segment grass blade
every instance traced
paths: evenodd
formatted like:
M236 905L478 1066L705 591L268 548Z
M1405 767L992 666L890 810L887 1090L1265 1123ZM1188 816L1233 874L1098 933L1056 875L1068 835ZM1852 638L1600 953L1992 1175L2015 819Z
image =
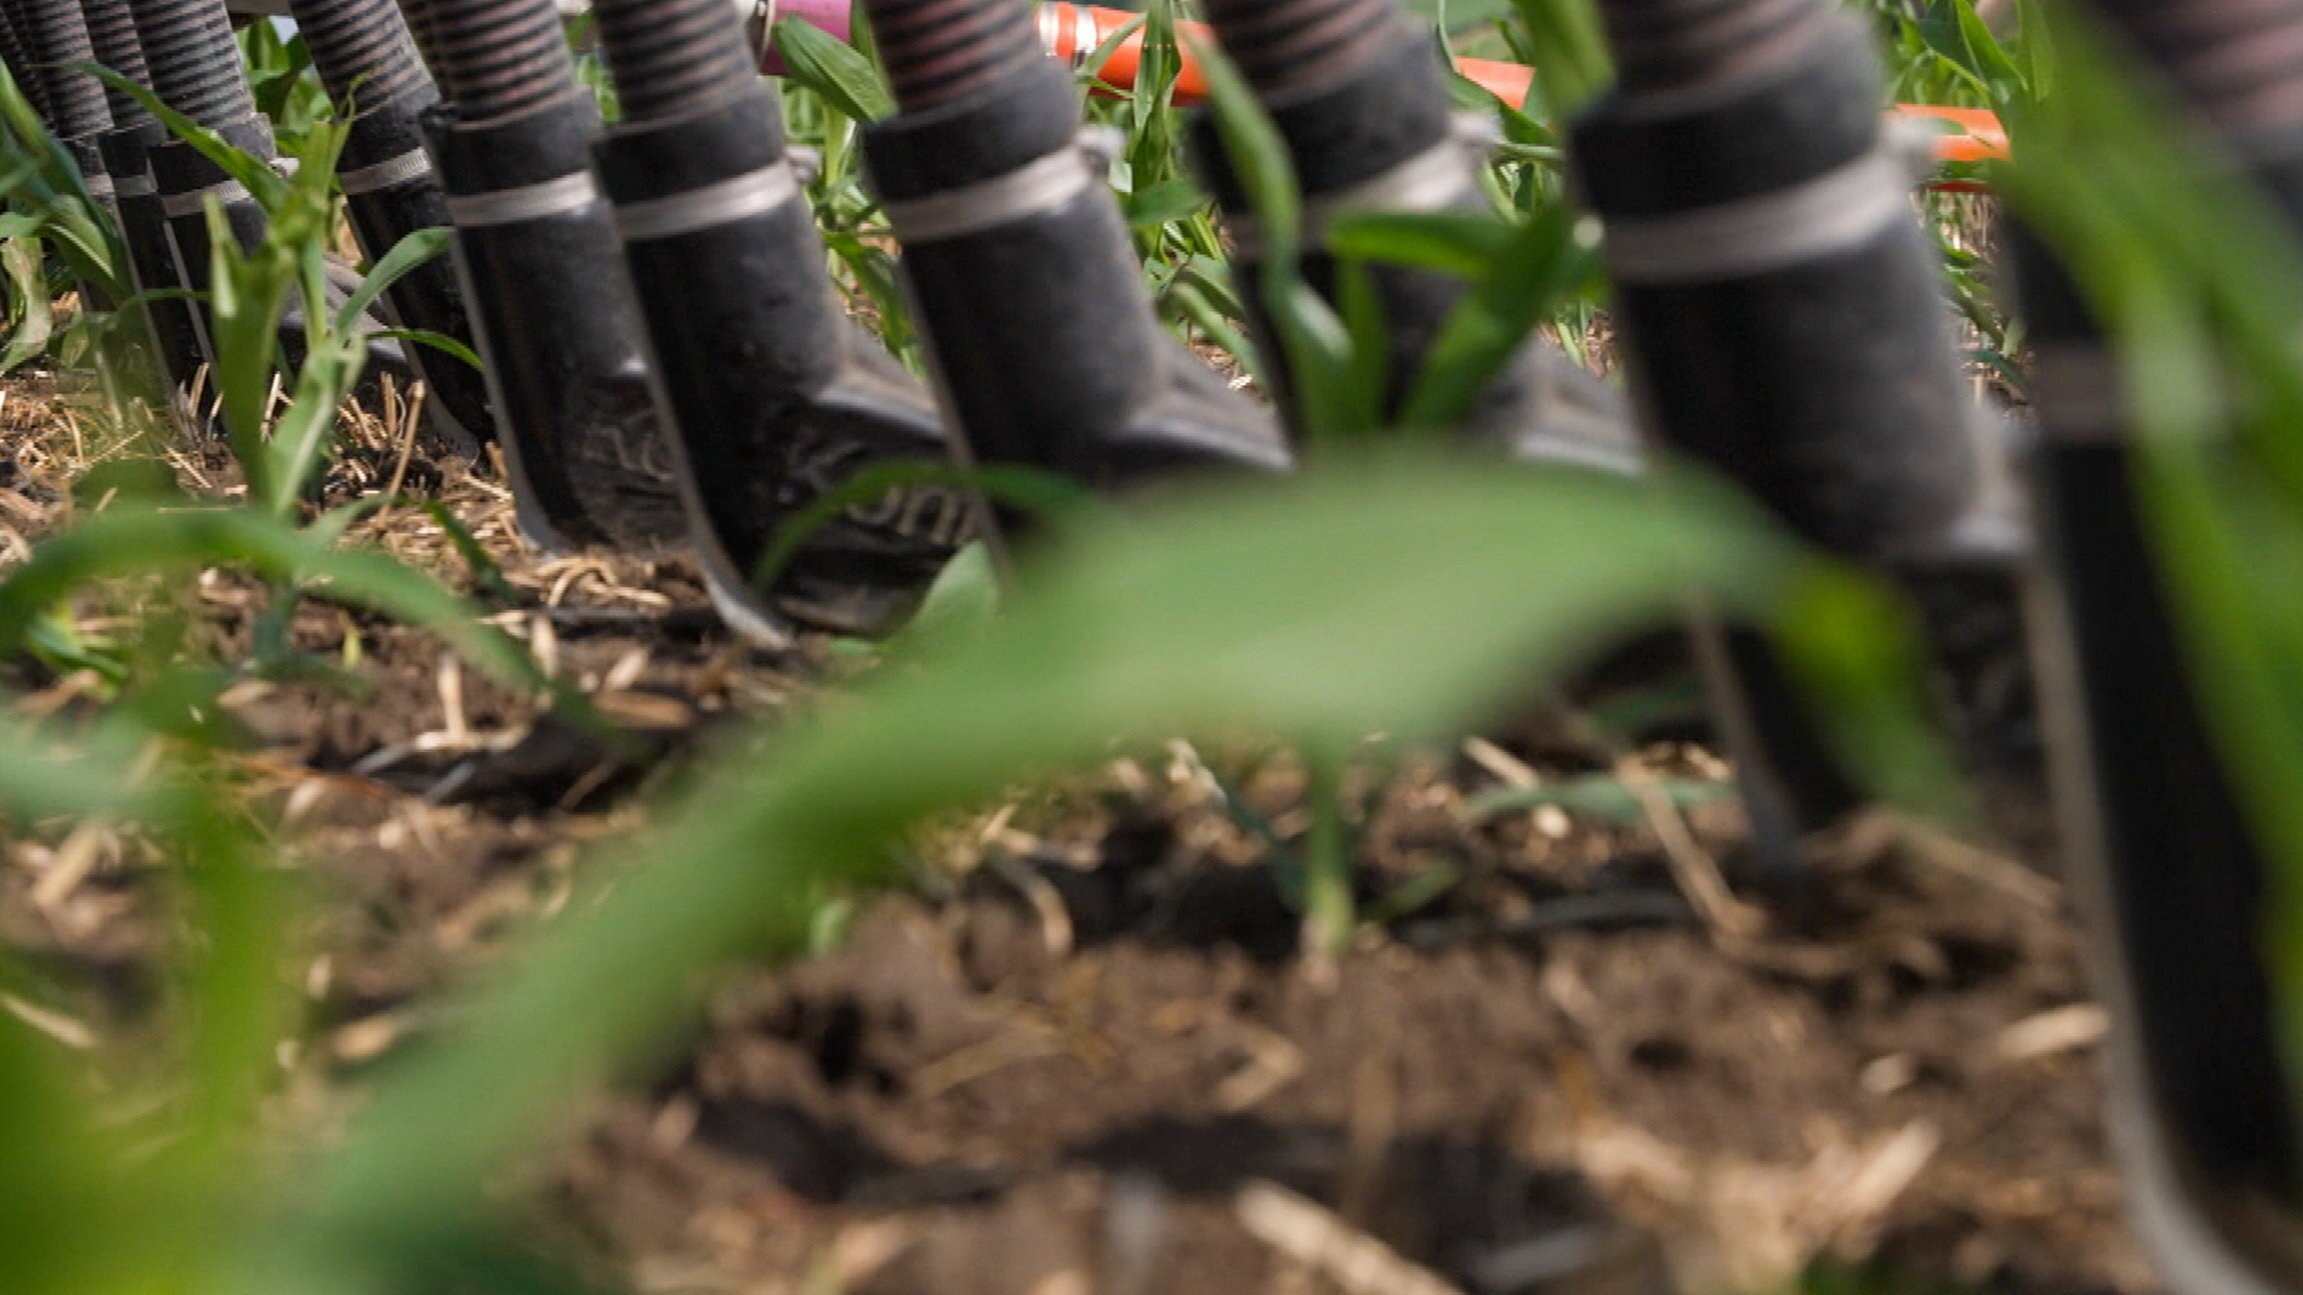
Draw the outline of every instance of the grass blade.
M868 60L855 49L802 20L786 17L775 22L771 38L786 67L785 76L817 93L827 104L857 122L878 121L894 114L895 104Z

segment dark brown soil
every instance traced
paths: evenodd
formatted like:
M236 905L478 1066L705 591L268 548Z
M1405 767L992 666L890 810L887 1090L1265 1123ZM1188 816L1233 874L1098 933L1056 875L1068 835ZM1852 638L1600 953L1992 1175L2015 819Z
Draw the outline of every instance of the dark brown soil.
M1798 942L1729 954L1692 926L1470 938L1421 952L1375 938L1329 971L1258 954L1255 931L1182 941L1153 928L1074 933L1080 947L1057 953L1042 915L987 884L945 902L883 905L840 952L723 992L694 1058L647 1097L622 1102L569 1161L567 1204L607 1254L679 1261L722 1280L840 1260L842 1237L869 1236L898 1251L859 1291L1029 1291L1075 1272L1083 1290L1119 1289L1111 1266L1148 1263L1162 1290L1282 1290L1287 1265L1240 1220L1242 1189L1273 1182L1318 1201L1469 1290L1521 1290L1587 1280L1714 1290L1722 1281L1776 1280L1818 1252L1875 1258L1900 1272L2022 1288L2144 1289L2153 1279L2118 1222L2118 1185L2102 1163L2092 1056L2080 1049L2019 1056L2046 1021L2085 1021L2060 917L1897 856L1830 879L1822 914Z
M1889 1283L1985 1285L2023 1292L2155 1291L2158 1280L2127 1230L2103 1142L2096 1039L2060 888L2027 868L1875 824L1829 851L1810 885L1697 917L1660 843L1733 864L1740 827L1723 805L1690 811L1685 843L1654 818L1615 823L1542 811L1469 823L1464 800L1504 779L1605 763L1548 735L1433 754L1367 790L1357 846L1372 902L1445 867L1457 878L1331 963L1299 956L1286 862L1302 827L1297 778L1283 761L1178 748L1165 763L1126 762L921 835L914 890L867 907L833 950L786 971L734 971L704 1007L695 1046L652 1084L608 1101L558 1151L531 1222L538 1245L639 1292L1053 1295L1422 1290L1652 1292L1779 1286L1820 1265L1857 1264ZM228 694L252 798L283 817L313 894L310 951L292 971L312 1002L298 1076L324 1085L373 1061L423 1026L439 992L557 913L589 843L643 827L651 789L716 725L788 705L845 668L833 644L763 655L726 639L682 560L541 559L517 546L500 490L428 454L421 470L504 565L501 590L481 590L420 513L389 514L360 533L472 587L536 653L657 744L655 760L625 762L538 715L535 704L446 661L431 638L313 601L293 621L296 646L361 683L249 681ZM89 1030L132 1032L150 997L154 860L106 840L76 885L56 886L50 868L69 842L38 834L0 847L0 942L33 957ZM10 399L0 433L0 519L28 536L65 515L67 461ZM251 644L263 591L221 573L201 584L207 650L227 661ZM15 661L0 676L25 707L79 705L72 676ZM1725 776L1701 751L1658 743L1634 767L1684 780Z

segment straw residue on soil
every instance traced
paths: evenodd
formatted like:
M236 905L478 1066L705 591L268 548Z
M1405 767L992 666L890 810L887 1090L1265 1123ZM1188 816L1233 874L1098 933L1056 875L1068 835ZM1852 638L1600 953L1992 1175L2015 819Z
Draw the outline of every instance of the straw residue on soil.
M650 1081L605 1095L537 1166L522 1225L537 1245L640 1292L1030 1293L1699 1291L1776 1286L1825 1259L1908 1279L2056 1292L2154 1290L2102 1148L2098 1011L2086 1001L2060 887L2020 865L1876 822L1835 846L1801 892L1706 903L1703 883L1737 858L1742 828L1726 803L1634 797L1631 815L1537 809L1476 817L1466 803L1503 781L1621 770L1656 786L1720 781L1720 763L1680 743L1596 752L1549 719L1504 725L1497 741L1418 755L1359 796L1365 898L1399 910L1332 964L1299 959L1285 844L1302 832L1301 776L1283 756L1172 746L920 831L913 890L863 907L831 951L783 971L731 968L699 1007L693 1046ZM226 695L250 802L281 821L313 900L293 978L309 1002L301 1039L283 1042L282 1115L320 1121L373 1063L434 1026L449 993L562 908L591 843L645 829L650 792L733 719L771 714L833 684L848 658L821 642L770 655L731 642L682 558L543 557L521 546L497 480L375 418L332 478L339 500L399 483L436 497L501 567L476 569L423 508L384 506L353 534L468 589L544 663L652 740L657 759L637 763L599 749L449 658L429 636L313 599L292 620L293 643L358 682L249 681ZM56 994L0 1007L82 1047L136 1038L151 1008L162 861L132 836L98 826L45 825L0 843L0 941L38 967ZM51 385L13 380L0 407L0 573L81 508L85 446ZM182 590L116 590L73 609L93 629L163 606L193 611L189 649L228 662L247 650L267 602L259 586L218 570ZM16 661L0 677L25 711L89 705L99 681ZM228 461L209 447L178 447L192 489L229 493Z

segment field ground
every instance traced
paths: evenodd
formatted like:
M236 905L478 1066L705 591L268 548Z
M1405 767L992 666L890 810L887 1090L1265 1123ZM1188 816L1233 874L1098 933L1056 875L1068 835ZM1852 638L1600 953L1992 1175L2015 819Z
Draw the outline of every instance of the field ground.
M1735 815L1703 796L1682 815L1660 792L1725 776L1704 752L1658 744L1626 767L1633 812L1520 811L1470 823L1466 800L1504 785L1606 765L1560 724L1531 721L1370 787L1361 855L1370 896L1407 910L1332 966L1302 961L1271 841L1301 831L1298 777L1284 764L1178 748L923 831L912 893L865 907L832 950L780 974L734 969L713 989L686 1054L653 1076L603 1096L519 1191L535 1242L645 1292L1074 1293L1323 1291L1714 1291L1859 1270L1895 1287L1987 1286L2025 1292L2154 1291L2158 1280L2127 1229L2103 1145L2095 1008L2085 1000L2061 889L2021 866L1875 822L1833 847L1803 891L1748 904L1701 885L1739 850ZM311 602L293 624L298 647L347 664L363 686L247 682L229 693L251 800L278 816L311 900L308 951L290 974L309 998L306 1038L282 1043L281 1123L318 1128L374 1064L435 1026L450 991L559 910L584 847L637 829L666 772L624 769L444 655L429 636ZM435 493L504 563L498 622L680 761L726 719L806 703L852 661L825 643L770 656L728 642L681 560L539 559L516 543L503 490L371 423L334 489ZM70 1011L4 1004L71 1046L134 1046L164 933L151 860L130 840L90 828L17 842L0 855L0 942L32 960ZM0 389L0 569L65 515L84 458L51 380L34 374ZM263 593L221 573L177 594L218 656L246 647ZM440 573L462 571L438 525L405 507L361 525L366 538ZM88 680L0 664L27 708L75 706ZM195 487L227 489L222 452L179 463ZM1418 906L1403 899L1437 868L1459 877Z

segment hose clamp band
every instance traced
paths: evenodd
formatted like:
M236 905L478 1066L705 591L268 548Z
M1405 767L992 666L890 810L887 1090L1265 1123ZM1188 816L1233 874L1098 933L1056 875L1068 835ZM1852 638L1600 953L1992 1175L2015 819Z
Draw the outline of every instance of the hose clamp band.
M206 198L213 195L221 205L252 199L249 192L239 181L227 179L198 189L174 194L163 194L161 199L163 215L173 219L200 213L204 210Z
M756 62L764 72L767 61L775 55L775 47L772 36L778 13L777 0L737 0L734 6L737 10L751 49L757 52ZM563 15L569 11L563 6Z
M799 196L799 181L789 162L778 162L744 174L692 190L653 199L614 204L613 215L620 233L627 243L675 237L776 210Z
M339 173L338 182L345 196L354 196L375 191L429 176L433 170L430 158L423 148L416 147L385 161Z
M452 223L461 229L518 223L580 210L599 200L591 173L585 169L540 182L508 189L471 194L448 194L443 196Z
M1440 211L1453 205L1469 192L1476 178L1474 159L1461 136L1451 135L1447 140L1365 180L1327 193L1306 196L1302 210L1307 229L1317 232L1336 216L1367 211Z
M1042 48L1053 53L1062 47L1064 37L1068 34L1071 46L1065 61L1074 70L1082 69L1099 44L1100 31L1093 13L1088 5L1059 3L1051 0L1038 8L1037 21ZM1063 29L1068 21L1070 29L1068 33Z
M1094 14L1088 5L1074 3L1070 8L1073 26L1074 53L1071 60L1075 68L1084 67L1101 42L1101 33Z
M1816 178L1784 190L1666 216L1609 219L1603 222L1603 244L1609 268L1619 283L1672 284L1721 280L1769 272L1859 244L1887 225L1910 214L1906 166L1898 153L1884 146Z
M158 194L157 185L148 170L137 174L112 178L113 189L119 197L135 198L150 197Z
M911 245L962 237L1060 207L1087 191L1097 176L1089 150L1077 142L996 177L908 200L883 204L899 241Z
M1453 207L1472 191L1478 177L1474 151L1461 133L1451 133L1433 146L1363 180L1328 192L1305 195L1299 216L1304 243L1316 245L1324 240L1326 227L1339 217L1366 212L1435 212ZM1265 241L1260 224L1251 213L1226 214L1225 225L1242 255L1252 256L1261 251Z

